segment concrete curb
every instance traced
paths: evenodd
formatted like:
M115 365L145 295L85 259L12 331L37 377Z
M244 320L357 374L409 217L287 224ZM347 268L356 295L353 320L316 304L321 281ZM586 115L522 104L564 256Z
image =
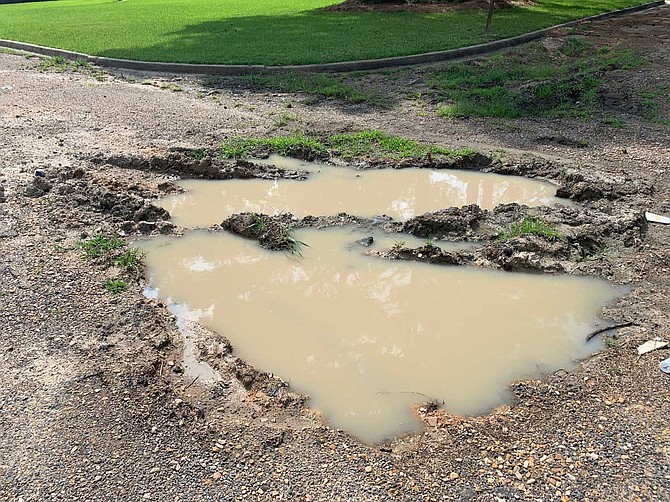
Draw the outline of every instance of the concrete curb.
M542 38L554 30L578 25L584 23L635 13L668 4L670 0L657 0L651 2L615 11L608 12L569 22L506 39L477 45L449 50L432 52L414 55L378 59L317 64L279 66L199 64L151 62L93 56L86 54L20 42L0 39L0 47L4 47L53 57L60 56L72 60L82 60L98 66L120 69L176 74L227 75L243 75L260 72L275 73L286 71L295 71L309 73L340 73L433 63L481 55L516 46Z

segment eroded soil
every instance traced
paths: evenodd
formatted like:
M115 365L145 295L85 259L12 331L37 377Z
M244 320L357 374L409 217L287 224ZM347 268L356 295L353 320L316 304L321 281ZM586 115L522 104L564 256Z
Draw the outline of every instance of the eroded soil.
M668 348L638 356L634 347L653 337L669 338L670 227L645 223L644 210L670 215L670 146L665 125L651 123L631 112L626 129L614 129L594 120L445 120L434 115L426 103L401 97L385 110L335 102L303 103L300 96L234 87L209 96L198 80L182 80L183 93L108 76L102 82L86 75L35 71L33 59L0 53L0 253L2 334L0 344L0 498L8 500L77 499L219 500L224 499L422 499L667 500L670 496L670 381L657 364L670 355ZM316 134L375 128L448 147L474 146L496 160L486 170L546 178L562 184L560 194L583 204L576 208L527 208L511 204L488 211L472 206L420 216L405 223L368 221L352 215L303 219L296 224L315 226L336 224L381 225L385 230L477 242L481 247L433 261L516 270L593 275L631 286L630 294L604 312L606 318L637 324L608 335L607 348L570 373L560 371L543 379L512 383L515 402L478 418L457 417L431 405L418 408L426 431L380 445L366 445L324 423L283 380L239 359L223 334L202 332L198 350L224 377L218 385L207 387L184 376L180 361L182 339L164 305L143 297L143 275L84 258L78 242L97 233L132 235L181 231L151 201L172 190L177 176L218 178L280 176L299 177L303 174L188 157L187 149L212 148L228 135L273 135L284 131L274 118L289 104L298 126ZM584 37L613 37L652 61L626 78L606 83L611 103L624 103L637 84L667 81L670 70L669 6L649 12L594 25ZM563 229L559 241L528 236L501 242L491 235L526 214L537 214ZM113 296L104 287L105 280L121 278L130 285L127 291ZM438 252L399 249L393 258L423 259ZM578 143L545 140L564 137Z

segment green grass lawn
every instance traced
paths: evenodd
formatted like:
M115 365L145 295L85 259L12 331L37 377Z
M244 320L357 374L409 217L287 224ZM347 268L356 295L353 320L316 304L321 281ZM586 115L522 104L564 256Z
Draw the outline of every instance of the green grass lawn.
M59 0L55 1L0 5L0 38L9 39L72 50L100 56L153 61L238 64L298 64L341 61L404 55L461 47L515 35L598 13L643 3L647 0L536 0L534 6L502 10L495 13L492 32L488 37L483 33L486 13L461 11L447 14L393 13L346 13L324 12L320 9L339 2L335 0Z

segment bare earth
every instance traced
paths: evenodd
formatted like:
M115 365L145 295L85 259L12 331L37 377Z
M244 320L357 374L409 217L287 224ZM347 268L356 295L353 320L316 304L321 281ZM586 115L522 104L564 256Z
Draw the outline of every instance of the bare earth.
M268 393L268 380L231 354L222 335L203 333L203 354L219 368L225 381L207 388L178 372L182 339L165 307L142 296L143 279L138 273L125 294L109 295L102 283L122 272L85 259L77 244L84 236L120 231L142 205L164 192L165 171L116 167L104 161L116 155L163 156L174 146L213 147L228 135L275 135L298 127L314 133L374 129L451 147L470 146L505 157L511 167L527 155L617 183L618 196L589 201L591 210L614 216L647 210L670 215L670 143L667 126L648 122L631 112L627 128L615 129L596 121L558 120L446 120L435 116L433 104L405 97L402 92L428 68L403 70L399 83L382 73L370 76L371 85L386 86L397 98L387 110L331 101L303 102L301 96L230 86L213 93L196 79L177 81L182 93L108 74L101 82L85 74L36 71L36 59L0 53L0 495L0 500L229 500L233 499L332 500L342 499L473 500L670 500L670 378L657 365L670 354L667 348L638 357L635 347L654 336L670 340L670 226L651 224L629 240L612 240L610 248L578 262L566 258L565 271L599 276L632 286L629 294L605 313L609 319L633 321L639 325L620 330L610 347L581 364L577 371L512 384L515 401L482 417L454 417L441 410L419 409L426 431L380 445L367 445L329 426L286 389ZM670 5L649 12L593 25L584 34L595 41L614 40L641 53L651 61L623 80L607 82L607 94L621 107L633 86L649 82L670 84ZM162 229L156 222L139 222L131 231ZM560 137L588 141L587 147L564 146ZM276 121L290 101L291 124ZM35 170L43 170L49 187L34 179ZM130 206L130 218L120 215Z

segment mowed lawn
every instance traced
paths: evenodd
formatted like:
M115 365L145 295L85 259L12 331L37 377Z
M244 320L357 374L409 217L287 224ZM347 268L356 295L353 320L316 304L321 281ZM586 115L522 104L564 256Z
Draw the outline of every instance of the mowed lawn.
M201 63L283 65L343 61L404 55L455 48L520 34L598 13L640 4L646 0L535 0L534 5L496 11L491 35L484 35L486 11L463 11L441 14L425 14L405 12L387 13L346 13L324 12L322 8L339 2L330 0L56 0L52 1L0 5L0 38L33 43L101 56L152 61Z

